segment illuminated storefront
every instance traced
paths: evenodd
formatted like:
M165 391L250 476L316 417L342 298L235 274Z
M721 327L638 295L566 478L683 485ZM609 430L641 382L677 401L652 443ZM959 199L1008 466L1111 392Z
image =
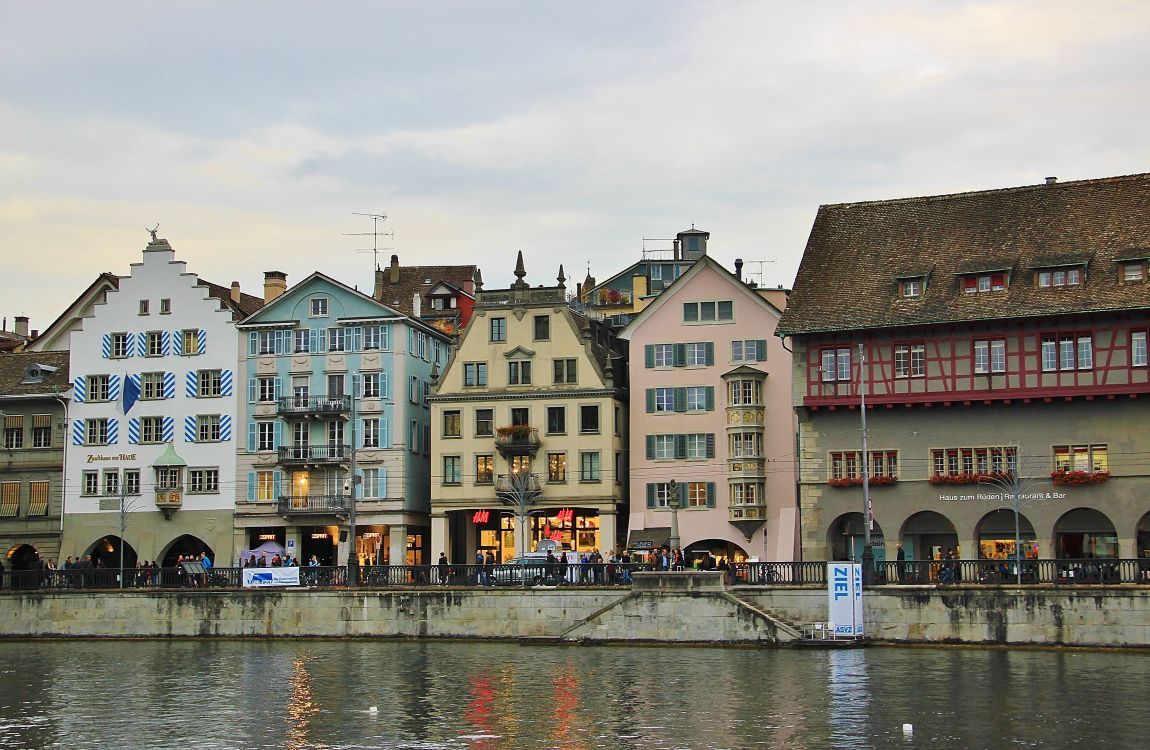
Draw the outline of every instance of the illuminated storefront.
M529 549L535 551L542 540L547 539L556 542L561 549L578 552L590 552L597 549L601 551L598 512L575 508L556 508L540 512L532 516L529 523L530 535ZM468 520L475 530L476 548L484 552L493 551L499 560L508 560L514 557L516 548L515 539L517 521L513 516L492 510L467 511Z

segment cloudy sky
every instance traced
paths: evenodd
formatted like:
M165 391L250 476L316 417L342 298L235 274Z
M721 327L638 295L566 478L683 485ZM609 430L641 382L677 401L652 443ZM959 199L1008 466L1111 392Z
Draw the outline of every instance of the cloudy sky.
M898 2L676 2L672 0L592 2L292 2L39 2L0 1L0 314L30 314L33 328L44 327L102 270L126 274L155 222L193 272L259 293L263 270L286 270L292 283L316 269L363 288L371 285L370 238L343 235L372 229L355 211L387 214L381 246L407 263L479 262L489 287L510 281L516 250L523 250L531 283L551 283L561 261L575 280L590 270L601 280L641 256L645 238L667 238L692 224L712 232L711 253L728 266L739 256L768 284L790 285L818 204L938 193L1150 171L1150 44L1150 4L1138 1Z

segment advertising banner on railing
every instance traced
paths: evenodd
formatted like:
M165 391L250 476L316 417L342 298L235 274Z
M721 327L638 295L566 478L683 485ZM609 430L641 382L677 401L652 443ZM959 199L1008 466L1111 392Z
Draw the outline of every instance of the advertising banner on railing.
M863 627L862 572L862 564L845 562L832 562L827 564L828 604L828 621L831 625L833 633L837 636L861 636L865 633Z
M258 587L295 586L300 585L300 569L296 567L279 567L275 568L243 568L243 587Z

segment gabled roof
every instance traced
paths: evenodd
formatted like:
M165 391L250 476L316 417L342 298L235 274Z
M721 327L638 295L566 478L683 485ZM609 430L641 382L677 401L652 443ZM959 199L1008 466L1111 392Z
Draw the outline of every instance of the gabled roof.
M783 335L1150 308L1150 284L1122 284L1113 262L1129 257L1134 248L1150 248L1150 173L1125 176L926 197L820 206L813 225L789 303L777 333ZM1048 258L1091 258L1085 281L1081 286L1048 289L1036 287L1028 269L1050 267ZM1011 269L1013 280L1004 291L963 295L958 274ZM935 267L923 295L904 300L896 295L896 274L907 266Z
M439 282L444 282L463 292L475 277L478 268L474 265L398 266L384 266L377 273L382 274L381 282L377 285L381 293L377 300L407 316L414 315L413 300L415 293L422 297L421 311L430 311L427 295ZM398 281L391 281L393 271L397 271Z
M703 268L712 268L731 283L733 287L765 309L772 312L776 317L782 314L782 311L759 293L756 289L747 285L710 256L704 255L692 264L690 268L663 290L664 291L632 319L619 334L619 338L626 340L658 310L672 299L676 293L702 272Z
M69 389L69 351L45 351L43 352L25 352L6 354L0 358L0 398L7 396L22 396L53 393L54 389L62 394ZM44 365L55 369L50 372L45 372L43 379L37 383L24 383L27 365Z
M70 344L66 337L70 326L80 319L87 316L95 304L101 301L108 291L118 289L119 277L109 272L103 272L97 276L95 280L33 341L28 346L28 350L41 351L46 347L66 347Z
M225 287L200 279L197 285L206 288L211 296L219 301L222 309L230 310L233 315L233 320L240 320L256 312L264 306L263 298L240 292L240 299L238 303L232 300L230 287Z

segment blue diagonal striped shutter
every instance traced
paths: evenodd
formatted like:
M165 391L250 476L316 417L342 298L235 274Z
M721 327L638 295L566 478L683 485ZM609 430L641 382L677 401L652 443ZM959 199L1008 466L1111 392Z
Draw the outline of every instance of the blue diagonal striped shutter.
M200 329L198 334L197 351L198 354L205 354L206 350L206 330Z
M225 414L220 416L220 441L230 441L232 438L232 416Z
M73 383L73 401L76 403L82 403L86 401L86 376L81 375L75 377Z
M186 416L184 419L184 438L185 442L196 442L196 416Z
M107 420L107 445L116 444L118 441L118 419L111 418Z
M175 397L175 385L176 381L175 374L170 371L165 371L163 377L163 397L166 399L170 399Z
M221 396L233 396L233 371L225 369L221 373Z
M82 419L75 419L72 423L72 445L83 445L85 440L86 424L86 420Z
M194 398L197 396L198 388L198 371L189 371L186 376L186 397L190 398Z
M120 396L121 383L120 376L114 375L109 375L108 396L108 400L114 402L119 400Z
M162 418L162 438L165 443L172 442L174 441L174 425L175 421L174 417L167 416Z
M136 335L136 350L137 356L143 357L147 355L147 334L143 332Z
M161 351L162 355L167 356L171 354L171 333L165 330L161 332Z
M178 355L183 355L183 338L182 331L177 330L172 332L173 348L173 354Z
M104 358L110 358L111 354L111 333L105 333L102 337L102 354Z
M129 418L128 423L128 444L139 444L140 436L140 426L138 418Z

